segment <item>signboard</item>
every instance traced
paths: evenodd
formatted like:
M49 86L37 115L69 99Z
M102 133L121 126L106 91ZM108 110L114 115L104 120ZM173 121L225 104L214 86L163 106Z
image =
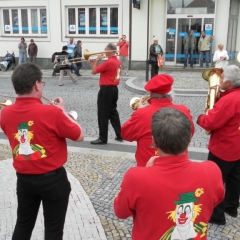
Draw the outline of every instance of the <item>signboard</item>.
M75 25L70 25L69 28L70 32L75 32L76 30L76 29Z
M212 28L212 24L205 24L205 32L207 36L212 36L213 33Z
M141 9L140 8L140 0L132 0L133 4L133 8Z
M5 28L5 32L10 32L10 25L5 25L4 30Z

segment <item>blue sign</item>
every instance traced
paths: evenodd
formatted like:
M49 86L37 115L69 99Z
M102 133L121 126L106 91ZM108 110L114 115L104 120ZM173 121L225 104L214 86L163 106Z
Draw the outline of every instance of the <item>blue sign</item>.
M187 33L185 32L179 32L179 36L182 37L188 36L187 35Z

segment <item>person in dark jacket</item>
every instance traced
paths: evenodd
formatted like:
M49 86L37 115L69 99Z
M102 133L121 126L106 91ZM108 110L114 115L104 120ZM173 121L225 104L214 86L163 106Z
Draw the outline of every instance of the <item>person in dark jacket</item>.
M35 63L36 61L37 54L38 50L38 48L33 39L32 40L31 38L30 43L28 47L29 62L31 62Z
M161 47L158 43L158 39L159 38L155 37L154 36L153 43L150 47L150 57L149 57L151 65L151 78L153 78L153 76L158 75L159 66L158 65L158 55L163 55L163 51Z
M75 53L74 58L81 58L82 56L82 41L78 40L80 41L77 41L77 45L75 47L74 52L76 52L76 55ZM77 61L80 61L80 59L77 59L76 62L77 62L76 64L77 67L75 69L75 73L77 76L81 76L81 74L79 72L80 68L81 70L82 64L83 63Z

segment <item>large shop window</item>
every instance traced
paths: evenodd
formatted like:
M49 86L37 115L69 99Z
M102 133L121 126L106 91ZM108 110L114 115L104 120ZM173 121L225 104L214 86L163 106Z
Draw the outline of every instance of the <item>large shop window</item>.
M1 9L2 21L4 32L4 35L45 35L48 33L47 14L46 9L42 8L21 8L23 9L16 8L18 9L15 8L11 9Z
M114 35L118 34L118 7L87 7L83 8L77 7L74 8L72 7L67 9L68 17L68 24L67 28L68 34L73 35L83 35L90 36L97 35L99 36Z

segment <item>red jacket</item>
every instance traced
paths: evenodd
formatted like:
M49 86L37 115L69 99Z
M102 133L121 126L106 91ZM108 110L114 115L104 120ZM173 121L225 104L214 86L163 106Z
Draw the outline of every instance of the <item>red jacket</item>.
M203 240L207 239L207 224L211 216L213 208L222 201L224 194L224 189L221 172L216 164L210 161L200 163L189 161L186 154L181 155L160 157L155 160L153 167L138 167L130 168L124 176L119 194L114 201L114 207L115 213L119 218L124 219L133 216L133 221L132 240L157 240L182 239L179 234L180 231L187 229L185 236L188 239L199 239Z
M122 125L122 139L132 142L133 141L137 141L137 148L135 156L137 162L137 166L146 166L147 161L153 156L158 154L153 147L152 149L152 144L151 123L153 114L163 107L172 107L179 110L183 113L188 117L192 124L192 136L194 132L194 124L193 124L189 109L182 105L176 105L172 103L171 99L163 98L153 98L149 100L150 106L143 108L138 109L132 114L131 118Z
M226 161L235 161L240 159L240 88L236 88L226 91L224 94L218 101L218 102L214 104L213 109L208 111L208 115L200 115L197 122L201 127L207 130L211 130L210 140L208 147L209 151L213 153L216 156Z
M70 120L63 112L60 108L52 105L43 105L39 99L31 97L19 97L14 104L3 108L1 112L1 127L3 131L8 138L12 150L13 160L13 165L18 173L27 174L41 174L49 172L62 167L67 160L67 149L66 138L74 140L78 139L81 133L79 126Z

